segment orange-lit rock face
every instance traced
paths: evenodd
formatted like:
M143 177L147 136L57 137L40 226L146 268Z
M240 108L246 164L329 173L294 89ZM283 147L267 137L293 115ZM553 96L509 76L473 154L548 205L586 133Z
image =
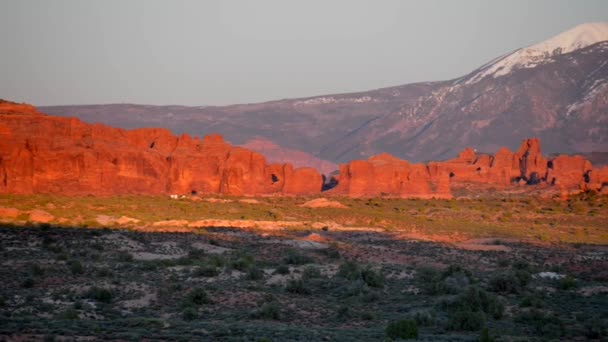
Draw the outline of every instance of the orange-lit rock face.
M406 161L398 159L387 154L382 154L371 158L366 161L358 160L340 166L340 176L338 186L330 192L356 197L365 196L395 196L407 198L450 198L449 183L449 178L447 174L442 174L432 178L428 168L422 164L411 164Z
M290 166L278 166L280 182L273 182L263 156L245 149L230 146L219 136L207 136L201 140L184 135L176 137L165 129L140 129L128 131L100 125L89 125L74 119L45 116L27 106L9 105L0 104L0 181L0 193L47 193L104 195L121 194L156 194L197 192L202 193L219 193L235 195L247 195L281 193L307 194L320 192L322 177L314 169L292 170ZM285 170L290 170L287 176Z
M573 188L578 187L585 188L586 178L588 178L588 174L592 169L591 163L587 160L580 156L571 156L561 155L549 161L546 181L551 184L557 185L564 188Z
M550 160L542 156L539 139L524 139L518 151L514 153L505 148L499 149L495 155L483 155L477 156L472 149L468 148L461 152L457 158L443 162L429 163L429 170L433 176L442 172L450 174L452 182L469 182L485 184L492 186L506 186L516 184L542 184L557 185L565 189L578 189L600 191L605 182L604 170L592 170L591 164L581 156L567 156L561 155Z

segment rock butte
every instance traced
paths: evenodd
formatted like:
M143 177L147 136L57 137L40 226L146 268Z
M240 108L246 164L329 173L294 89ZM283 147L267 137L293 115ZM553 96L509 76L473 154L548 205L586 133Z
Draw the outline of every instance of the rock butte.
M125 130L97 124L86 124L77 119L48 116L38 112L34 107L0 100L0 193L27 194L41 193L73 195L158 194L182 194L187 193L241 195L304 195L321 193L324 179L314 168L294 168L289 164L267 164L264 156L246 149L229 145L218 135L208 135L201 139L183 135L176 137L167 130L155 128ZM590 162L579 156L562 155L552 158L542 157L539 139L525 139L517 153L502 147L495 155L478 154L469 147L452 160L422 164L413 164L386 154L381 154L365 160L356 160L340 166L340 173L329 182L335 186L327 194L351 196L388 196L408 198L451 198L450 182L487 184L491 187L505 187L517 184L556 186L562 191L585 190L608 192L608 167L593 169Z
M245 149L228 145L219 135L209 135L199 140L185 135L176 138L168 130L152 128L148 129L124 130L97 124L89 125L76 119L47 116L38 112L31 106L0 101L0 193L28 194L47 193L75 195L155 194L212 193L235 195L275 194L290 195L317 193L322 189L322 177L316 170L309 168L294 168L288 164L266 164L264 156Z

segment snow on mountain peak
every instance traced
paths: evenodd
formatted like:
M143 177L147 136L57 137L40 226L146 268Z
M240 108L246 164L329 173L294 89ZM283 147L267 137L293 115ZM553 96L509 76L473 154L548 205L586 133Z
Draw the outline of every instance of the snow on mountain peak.
M511 53L498 58L481 67L476 74L472 75L466 82L468 84L476 83L487 76L499 77L509 74L513 69L526 68L532 68L540 64L548 63L553 61L552 57L558 55L569 53L582 48L604 41L608 41L608 23L588 23L582 24L542 42L525 48L519 49Z

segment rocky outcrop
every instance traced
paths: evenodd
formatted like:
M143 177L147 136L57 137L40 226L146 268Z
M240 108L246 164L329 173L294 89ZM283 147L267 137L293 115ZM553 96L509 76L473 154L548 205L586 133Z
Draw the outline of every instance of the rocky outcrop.
M537 185L535 184L554 185L565 190L587 190L600 191L603 185L608 182L608 171L604 171L605 168L593 170L591 163L581 156L560 155L552 158L542 156L539 139L534 138L524 140L516 154L505 148L500 148L495 155L476 155L472 149L468 148L461 152L457 158L443 162L429 163L431 175L436 175L440 173L449 173L452 182L460 182L483 183L492 186L505 186L517 184Z
M87 194L99 195L132 194L216 193L234 195L279 194L308 194L321 192L322 176L312 168L293 169L290 164L278 165L267 165L263 156L249 150L229 145L218 135L209 135L201 139L183 135L175 138L168 130L152 128L148 129L124 130L97 124L91 126L76 119L47 116L37 112L31 106L0 102L0 193L32 194L36 193Z
M452 160L422 164L414 164L387 154L381 154L365 160L355 160L340 166L340 174L325 184L322 176L313 168L295 168L290 164L268 164L263 156L244 148L230 145L219 135L207 135L201 139L183 134L177 138L167 130L155 128L124 130L97 124L85 124L77 119L48 116L38 112L31 106L0 101L0 193L28 194L41 193L77 195L156 194L183 194L188 193L240 195L303 195L320 193L323 187L333 187L327 194L354 196L390 196L406 198L451 198L451 184L468 183L487 184L489 188L523 185L557 186L564 193L581 190L589 190L605 193L608 185L608 167L594 170L590 162L583 157L562 155L550 158L542 156L539 139L525 139L516 153L502 147L494 155L480 154L468 147Z
M356 160L340 166L340 175L338 185L330 191L332 193L356 197L367 196L393 196L407 198L451 198L448 174L439 172L432 177L428 167L423 164L411 164L387 154L382 154L366 160Z

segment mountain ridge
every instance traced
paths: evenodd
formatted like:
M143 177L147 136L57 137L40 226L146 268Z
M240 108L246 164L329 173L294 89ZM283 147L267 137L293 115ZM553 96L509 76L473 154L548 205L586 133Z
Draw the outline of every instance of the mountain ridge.
M254 137L261 137L288 150L300 150L327 162L340 163L355 159L364 159L381 152L388 152L400 158L415 161L448 159L467 146L490 152L502 146L516 148L513 142L532 136L540 136L548 153L584 153L608 151L608 42L602 41L565 53L560 52L548 56L546 61L530 67L512 68L508 74L497 77L478 77L503 59L496 59L462 77L445 81L421 82L366 91L224 106L154 106L120 105L40 107L43 111L55 115L75 116L89 122L99 122L125 128L156 126L166 127L177 134L186 133L193 135L220 133L233 144L245 144ZM566 36L581 36L581 28L589 28L597 24L589 24L573 29L576 35L565 32ZM589 39L583 39L584 45L599 39L592 33ZM528 47L507 54L505 58ZM570 43L575 45L580 42L574 39Z

